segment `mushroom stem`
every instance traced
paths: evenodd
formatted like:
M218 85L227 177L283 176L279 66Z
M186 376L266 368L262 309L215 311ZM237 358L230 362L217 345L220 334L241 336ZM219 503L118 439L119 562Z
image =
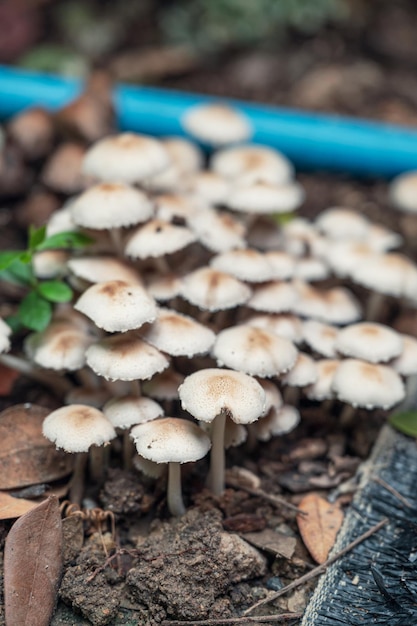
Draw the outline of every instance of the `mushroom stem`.
M368 321L378 321L381 316L381 312L384 302L386 298L385 294L378 292L372 292L369 296L367 301L366 308L365 319Z
M123 250L123 240L122 229L118 227L119 228L113 228L109 229L110 238L115 252L118 257L122 257L122 259L124 255Z
M211 434L212 443L210 461L210 468L207 480L207 485L214 495L218 496L222 494L225 488L225 459L224 438L226 418L226 411L221 411L214 419L212 423L212 436Z
M168 465L168 474L167 497L168 506L170 513L174 516L180 516L184 514L186 510L183 502L181 484L181 466L179 462L170 462Z
M130 436L130 429L125 429L122 436L123 454L123 466L125 470L131 470L133 466L133 457L136 451L134 443Z
M73 386L65 377L60 376L49 370L42 370L35 367L24 359L10 354L0 354L0 362L7 367L11 368L51 389L58 397L64 397L68 392L72 390Z
M82 497L83 499L85 476L85 470L87 462L88 457L88 453L78 452L80 453L76 453L73 473L70 481L69 492L69 498L70 502L76 504L81 508Z
M345 404L345 405L342 410L340 415L339 422L341 426L346 427L350 426L353 422L357 409L353 406L349 404Z
M91 389L100 389L101 382L98 377L93 371L86 367L84 367L76 371L76 376L81 385L86 388Z
M300 397L300 388L295 386L287 386L283 393L285 405L286 404L293 406L298 406Z
M102 485L104 481L106 455L105 451L104 446L100 446L92 445L89 450L89 471L90 477L93 482L98 485Z

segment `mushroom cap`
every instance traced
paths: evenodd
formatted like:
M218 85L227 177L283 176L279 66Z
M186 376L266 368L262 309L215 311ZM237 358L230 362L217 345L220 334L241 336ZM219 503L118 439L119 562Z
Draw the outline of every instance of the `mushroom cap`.
M294 309L298 314L306 317L316 319L331 324L345 324L356 322L361 316L361 308L359 303L353 295L347 288L341 287L337 287L326 290L320 290L302 281L298 280L293 283L295 286L298 294L298 298L295 303Z
M56 370L65 370L74 371L82 368L85 364L85 352L94 339L92 335L82 331L80 328L65 322L53 322L43 331L32 333L27 336L24 343L25 351L34 362L45 368Z
M263 182L256 182L250 185L240 185L233 188L226 201L226 205L235 211L258 214L285 213L296 210L303 202L305 195L303 188L298 183L294 182L283 183L279 185Z
M219 253L239 248L244 248L246 244L245 239L246 229L243 224L228 213L208 207L190 216L189 224L199 242L212 252Z
M403 342L403 348L401 354L390 363L391 367L402 376L410 376L417 373L417 338L410 335L403 334L401 335Z
M138 284L142 284L141 278L138 272L126 262L115 257L102 255L100 256L90 256L73 258L68 260L67 265L70 270L75 276L91 283L97 283L115 280L120 280L127 283Z
M283 404L283 399L279 389L275 383L267 379L259 379L258 381L265 393L265 408L264 415L266 415L273 406L277 409L281 408Z
M163 302L171 300L180 294L182 284L180 278L175 274L171 273L169 274L159 274L152 276L147 284L147 290L149 294L159 302Z
M366 237L369 227L369 221L363 215L356 211L343 207L331 207L321 212L315 221L316 225L325 235L331 239L362 239Z
M266 255L254 249L246 248L244 249L227 251L212 258L209 265L215 269L231 274L240 280L251 282L264 282L270 280L274 277L273 269Z
M308 355L300 352L294 365L281 379L282 383L290 386L299 387L303 387L315 383L317 379L317 370L315 361Z
M244 323L252 326L270 331L297 344L303 340L303 323L296 315L282 313L280 314L258 314L250 316Z
M165 222L175 223L178 225L182 222L188 225L188 222L191 216L202 210L199 202L195 199L183 193L176 192L178 193L170 193L160 194L154 198L155 206L155 217Z
M142 387L143 392L153 398L160 400L178 400L178 388L184 379L184 376L178 372L170 368L169 368L158 374L156 374L151 380L143 382Z
M70 208L73 221L76 225L97 230L109 229L130 226L148 220L153 214L153 206L147 196L141 191L123 183L111 183L107 182L90 187L71 203Z
M269 331L247 325L243 325L222 330L217 336L212 351L214 357L220 367L225 366L262 378L276 376L289 370L295 363L298 352L292 342Z
M68 272L67 267L67 263L70 256L68 250L45 250L35 253L34 254L32 260L34 273L37 278L44 279L50 279L65 276Z
M396 253L386 253L384 254L376 254L367 260L366 264L355 266L351 273L352 279L357 283L377 292L398 297L403 296L414 298L417 288L417 267L413 261L404 255Z
M347 356L365 360L374 363L387 361L400 355L403 347L403 341L401 335L394 330L382 324L367 322L362 322L350 326L340 330L335 341L335 347L337 351Z
M400 377L393 369L385 365L369 363L358 359L346 359L340 363L333 378L332 387L339 400L361 407L369 409L380 407L384 409L389 409L403 399L405 395L405 389Z
M285 280L293 277L296 265L296 261L292 255L284 251L278 250L270 250L265 253L265 256L272 268L272 273L271 280Z
M239 181L248 184L258 181L268 182L272 184L281 184L290 180L294 174L294 168L288 159L281 153L274 149L263 146L251 144L252 145L235 146L222 149L215 152L211 159L210 164L213 171L226 178Z
M299 258L295 264L294 273L294 277L303 280L307 282L311 282L324 280L330 276L330 268L324 261L318 258L310 257L305 258Z
M335 344L339 331L338 327L320 322L316 320L306 320L303 324L302 328L303 328L302 332L304 340L311 349L321 355L328 358L333 358L337 356L337 351Z
M73 307L90 318L98 327L110 332L123 332L138 328L145 323L154 321L157 313L156 303L142 286L119 280L112 280L92 285L83 293Z
M203 142L213 145L222 145L240 142L249 139L253 132L252 126L248 118L242 113L235 108L227 104L222 104L212 103L193 106L186 111L182 118L181 122L184 129L197 139Z
M138 454L147 459L159 463L177 462L182 463L197 461L206 455L211 446L210 439L206 433L193 422L180 418L166 417L134 426L131 432Z
M158 310L156 319L152 324L141 331L141 335L143 339L160 350L172 356L188 356L190 358L196 354L202 354L208 352L211 348L215 339L215 335L212 330L188 316L178 313L173 310L162 308Z
M394 206L403 212L412 213L417 213L417 202L416 198L417 192L417 171L409 171L397 176L391 183L389 191L391 201Z
M209 267L202 267L186 275L182 280L182 284L180 293L183 298L202 309L212 311L218 311L232 308L245 303L251 295L251 291L249 287L242 282L226 273L214 269Z
M184 182L185 190L189 193L200 198L210 205L215 205L224 204L230 192L230 182L219 174L208 170L201 170L187 176Z
M12 331L11 327L0 317L0 353L7 352L10 348L10 341L9 337Z
M321 401L327 399L333 398L334 396L332 385L335 374L340 365L341 361L336 359L321 359L316 362L317 380L305 389L306 395L310 400L314 400Z
M348 241L340 241L330 242L327 247L325 254L326 261L334 273L339 277L351 276L353 271L357 268L362 268L368 261L373 259L376 251L370 246L368 241Z
M298 300L298 294L293 282L275 281L270 282L262 284L253 288L253 293L247 302L247 306L252 309L259 311L271 313L279 313L291 311L295 308Z
M272 407L268 413L254 424L254 430L257 439L261 441L269 441L274 436L278 436L286 434L294 430L300 421L300 414L297 408L286 404L281 407Z
M161 372L168 367L169 363L166 357L154 347L130 333L124 333L111 336L90 346L86 352L86 362L95 373L109 380L145 380L150 378L155 374Z
M126 256L143 259L160 257L167 254L171 254L186 247L196 240L195 234L188 228L184 226L178 226L160 219L153 219L148 222L134 231L127 243L125 249Z
M43 433L45 437L55 443L56 447L72 453L83 452L87 452L92 445L100 446L107 443L111 440L116 437L116 433L111 423L101 411L93 407L80 404L75 404L62 407L50 413L45 419L43 423Z
M197 371L186 377L178 390L181 402L182 408L190 413L199 421L210 422L223 411L235 422L239 424L246 424L255 421L264 412L266 399L265 392L257 380L243 373L224 369L210 368Z
M83 172L103 181L115 181L129 183L137 183L162 171L171 163L167 152L161 142L152 137L127 132L115 136L107 137L95 143L86 153L83 164Z
M106 403L103 407L103 412L115 428L127 429L135 425L156 419L164 415L164 410L159 404L150 398L134 396L124 396L126 397L113 398Z

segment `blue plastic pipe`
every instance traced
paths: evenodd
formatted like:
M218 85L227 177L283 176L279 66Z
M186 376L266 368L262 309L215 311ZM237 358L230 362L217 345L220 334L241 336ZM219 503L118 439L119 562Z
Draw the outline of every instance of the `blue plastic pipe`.
M405 171L417 169L417 133L415 129L339 116L310 113L298 110L253 104L235 100L228 100L248 117L254 128L252 141L279 149L290 158L298 169L310 169L342 172L362 176L391 177ZM219 99L200 95L149 87L121 85L114 88L114 104L120 129L153 134L159 136L186 135L180 121L189 107ZM81 92L83 85L79 80L0 66L0 118L6 118L30 106L37 105L52 109L58 108L69 102Z

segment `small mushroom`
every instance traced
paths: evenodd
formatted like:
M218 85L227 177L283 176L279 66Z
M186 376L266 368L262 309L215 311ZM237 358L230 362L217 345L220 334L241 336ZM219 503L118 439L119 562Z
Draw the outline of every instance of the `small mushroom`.
M208 482L211 489L215 495L220 495L224 489L224 470L225 466L224 437L226 417L228 416L235 422L239 424L247 424L255 421L264 413L266 400L264 391L260 384L253 378L243 373L224 369L209 368L195 372L186 378L178 390L182 406L198 420L204 422L212 422L212 445L210 471Z
M157 463L168 463L168 471L167 500L170 513L175 516L181 516L186 512L182 496L181 485L180 467L182 463L197 461L206 455L210 448L210 440L207 434L193 422L179 418L167 417L140 424L134 427L131 432L138 453L141 457Z
M111 423L101 411L91 406L74 404L62 407L50 413L43 422L43 435L55 444L57 448L61 448L68 452L77 454L75 468L70 491L72 502L80 503L81 497L84 466L86 457L85 453L89 452L90 464L90 471L93 479L98 483L102 482L104 469L102 453L100 454L99 447L108 444L110 440L116 437L116 432Z

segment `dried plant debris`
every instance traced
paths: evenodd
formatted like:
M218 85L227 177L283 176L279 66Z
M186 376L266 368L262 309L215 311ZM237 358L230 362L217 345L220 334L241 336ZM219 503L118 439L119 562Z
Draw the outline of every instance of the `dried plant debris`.
M57 498L51 497L35 509L25 514L14 524L7 537L5 547L5 578L4 585L6 622L7 626L29 626L33 624L40 626L48 626L57 600L57 591L62 569L62 534L61 517Z
M384 427L371 460L371 470L364 485L355 498L342 533L334 549L339 550L354 537L359 535L370 526L385 516L390 520L380 531L343 558L342 562L332 566L320 582L302 622L303 626L337 626L342 623L357 626L372 624L398 626L415 623L417 619L417 527L415 523L417 512L417 497L415 486L417 475L417 466L414 441L392 431L389 427ZM373 480L373 474L382 480Z

